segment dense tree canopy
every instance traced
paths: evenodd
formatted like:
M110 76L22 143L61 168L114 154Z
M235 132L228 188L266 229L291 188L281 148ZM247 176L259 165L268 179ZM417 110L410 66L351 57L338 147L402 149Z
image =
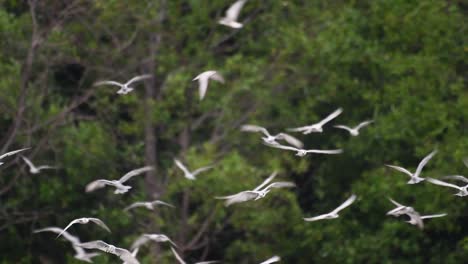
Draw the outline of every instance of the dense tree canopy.
M38 1L0 0L0 153L24 147L32 147L22 154L38 164L53 164L59 168L32 175L19 155L5 158L0 169L0 263L79 263L70 244L48 233L32 234L33 230L49 226L65 227L74 218L92 216L104 220L112 230L110 234L94 226L75 225L69 231L83 241L100 240L126 248L142 233L165 233L179 245L178 252L190 263L215 258L225 263L258 263L274 255L280 255L284 263L464 263L468 257L468 205L465 198L454 196L454 190L424 182L407 186L408 177L383 165L393 164L414 170L421 159L434 149L439 151L423 170L423 177L439 178L445 175L468 175L462 160L468 156L468 6L465 1L405 0L344 1L248 0L239 16L245 27L237 30L216 23L233 1L219 0L206 1L178 0L119 1L110 0ZM240 126L247 123L263 126L276 134L288 128L315 123L340 106L344 112L320 133L293 134L303 140L306 148L319 149L343 148L344 154L295 156L293 152L268 147L261 143L260 134L240 132ZM226 207L214 197L232 194L259 185L272 171L279 171L277 179L296 182L297 188L274 190L263 199ZM86 194L85 185L96 179L118 179L128 171L147 165L155 166L155 171L131 179L132 190L122 195L114 194L110 187ZM413 207L423 214L448 213L446 217L428 220L423 230L384 214L393 208L388 196ZM176 263L168 245L155 243L141 248L138 257L141 263ZM118 96L116 86L93 86L96 81L110 79L124 82L137 74L152 74L153 78L136 84L134 92ZM357 201L336 220L305 223L302 218L329 212L352 194L358 195ZM204 99L199 101L195 76L206 70L217 70L225 77L225 84L212 82ZM124 208L133 202L158 199L174 204L176 208L157 207L155 211L140 209L124 212ZM172 161L180 158L190 169L213 164L214 168L199 175L195 181L187 180ZM354 125L366 119L376 120L355 137L332 126L337 124ZM94 263L116 263L117 257L106 253L93 259Z

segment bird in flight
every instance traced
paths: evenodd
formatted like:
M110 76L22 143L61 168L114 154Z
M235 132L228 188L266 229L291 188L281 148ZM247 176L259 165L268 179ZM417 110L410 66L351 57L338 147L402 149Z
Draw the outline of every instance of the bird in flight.
M437 150L434 150L423 159L419 164L415 172L413 173L402 167L393 165L386 165L386 166L394 169L404 173L410 176L410 180L406 183L411 184L415 184L425 180L425 178L419 177L421 173L423 168L428 162L437 152Z
M282 259L278 256L274 256L260 263L261 264L268 264L277 262L281 260Z
M186 264L186 263L173 247L171 247L171 250L176 258L180 264ZM219 263L219 261L205 261L201 262L197 262L194 264L206 264Z
M33 174L37 174L40 173L41 170L46 169L55 169L57 168L53 166L45 165L37 166L37 167L27 158L23 156L21 156L21 157L28 166L29 168L29 172Z
M177 159L174 159L174 161L177 167L183 171L185 178L189 179L190 180L195 180L197 175L201 173L214 167L212 166L208 166L202 167L197 169L192 172L189 171L182 162Z
M242 8L247 0L238 0L228 8L225 14L225 17L223 17L217 22L220 24L233 28L238 29L243 27L243 24L238 22L237 20L240 12Z
M125 208L124 211L127 211L134 208L140 207L144 207L148 209L149 210L154 210L156 204L157 205L163 205L174 208L175 206L172 205L159 200L153 200L155 201L143 202L136 202Z
M375 121L371 120L368 120L363 122L362 122L358 125L352 128L344 125L336 125L333 127L346 130L353 136L358 136L359 134L359 130Z
M405 214L412 213L410 212L415 212L414 208L407 206L401 204L397 202L390 198L388 199L397 207L388 212L387 211L387 215L399 216Z
M56 233L58 234L62 233L62 236L72 244L72 246L76 253L73 258L87 262L92 263L92 258L97 256L101 254L99 253L87 253L83 248L76 246L76 245L81 243L78 237L72 235L60 228L56 227L46 227L48 228L37 229L39 230L34 230L33 233L50 232Z
M339 216L338 212L351 205L356 199L356 195L353 194L342 204L338 207L332 211L326 214L321 215L313 217L307 218L303 218L304 220L309 222L314 221L326 219L334 219L339 217Z
M466 185L462 187L454 184L449 183L439 180L431 178L427 178L427 181L433 184L439 185L441 186L450 187L458 190L459 192L455 194L454 195L462 197L468 195L468 184L468 179L463 176L459 175L454 175L450 176L446 176L443 178L449 179L453 179L462 181L466 183L467 183Z
M88 249L96 249L112 254L117 255L120 259L124 261L128 264L140 264L140 262L133 256L131 252L126 249L120 248L113 245L107 244L106 242L99 240L95 241L77 244L77 246Z
M24 148L20 149L8 152L1 155L0 156L0 165L4 164L2 163L4 162L1 162L2 159L9 156L19 153L26 150L31 149L29 148Z
M127 82L125 83L121 83L114 81L109 80L96 82L94 85L95 86L106 85L112 85L119 86L120 88L117 92L117 94L126 94L134 90L135 89L129 85L135 82L147 79L152 78L152 75L148 74L144 74L146 75L140 75L133 78Z
M323 126L338 116L343 112L343 108L339 108L319 122L311 125L295 128L291 128L287 129L288 131L295 132L301 132L304 134L309 134L313 132L317 132L319 133L323 132Z
M343 153L343 150L341 149L327 150L322 150L308 149L310 150L296 148L291 146L286 146L278 144L269 144L263 143L266 145L275 148L283 149L288 150L294 151L297 153L294 155L302 157L305 156L310 153L321 154L339 154Z
M127 181L131 178L135 176L139 175L145 172L150 171L154 169L152 166L144 166L146 167L139 168L131 171L127 173L118 180L109 180L101 179L93 181L86 186L85 189L86 192L91 192L98 189L102 188L107 185L109 185L115 187L116 189L114 193L117 194L122 194L127 192L133 187L126 185L122 184Z
M257 200L263 198L270 192L272 188L289 188L297 186L291 182L276 182L272 183L267 186L266 185L272 181L276 177L277 173L275 172L269 176L264 182L252 190L243 191L233 195L218 197L214 197L217 199L225 199L225 206L229 206L232 204L244 202L252 200Z
M161 242L168 242L172 244L173 246L178 247L169 237L163 234L143 234L136 240L134 242L131 247L132 250L136 248L138 248L150 241Z
M303 143L301 141L294 137L288 134L284 133L280 133L275 135L271 135L266 128L255 125L250 125L248 124L241 127L241 131L246 132L260 132L264 134L264 138L263 136L262 139L266 144L274 145L278 145L280 144L276 141L279 140L284 140L289 144L297 148L301 148L303 147Z
M213 70L209 70L202 73L196 76L192 81L198 80L199 84L199 96L201 101L204 97L206 93L208 87L209 79L214 80L222 83L226 83L223 77L218 72Z
M103 221L97 218L92 218L82 217L84 218L79 218L72 221L65 227L61 233L60 232L56 238L60 237L65 231L73 225L76 224L87 224L91 222L95 223L96 224L104 229L110 233L111 231Z

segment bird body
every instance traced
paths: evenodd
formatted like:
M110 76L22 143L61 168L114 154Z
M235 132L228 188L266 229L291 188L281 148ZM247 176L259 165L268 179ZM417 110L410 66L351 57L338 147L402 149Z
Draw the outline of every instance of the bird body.
M121 83L114 81L109 80L105 81L100 81L95 83L94 86L105 85L112 85L119 86L120 88L117 92L117 94L126 94L134 90L135 89L129 85L135 82L151 78L153 76L149 74L144 74L146 75L140 75L135 77L131 79L125 83Z
M319 133L323 132L323 125L324 125L329 122L335 118L343 112L343 108L339 108L319 122L311 125L295 128L291 128L287 129L288 131L295 132L301 132L304 134L309 134L313 132L315 132Z
M419 164L415 172L413 173L402 167L393 165L386 165L386 166L394 169L404 173L410 176L410 180L406 183L411 184L415 184L425 180L424 178L420 177L423 168L428 162L437 152L438 151L434 150L423 159Z
M315 217L307 218L302 218L306 221L311 222L309 221L314 221L326 219L331 219L338 218L339 216L338 212L349 206L355 201L357 196L353 194L342 204L338 207L332 211L326 214L320 215Z
M192 172L190 172L187 168L180 160L176 159L174 159L174 161L177 167L183 171L184 173L185 178L189 179L190 180L195 180L197 175L201 173L214 167L212 166L207 166L199 168Z
M238 0L227 9L225 16L221 18L218 22L220 24L233 28L238 29L243 27L243 24L238 22L237 20L240 12L242 8L247 0Z
M198 80L199 84L199 96L201 101L204 97L206 93L208 87L209 79L214 80L219 82L224 83L225 81L221 74L220 75L217 71L211 70L203 72L195 77L192 81Z
M353 136L358 136L359 134L359 130L375 121L371 120L368 120L363 122L362 122L358 125L352 128L344 125L336 125L333 127L346 130Z

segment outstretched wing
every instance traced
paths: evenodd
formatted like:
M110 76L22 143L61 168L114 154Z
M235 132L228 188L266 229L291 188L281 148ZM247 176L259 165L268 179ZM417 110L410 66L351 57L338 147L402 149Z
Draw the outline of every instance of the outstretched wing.
M341 108L339 108L330 114L325 118L318 123L319 124L323 125L329 122L335 118L343 112L343 109Z
M21 157L30 168L35 168L34 164L27 158L23 156L21 156Z
M174 161L177 167L183 171L185 175L189 175L190 173L183 163L177 159L174 159Z
M175 208L175 206L171 204L158 200L154 200L156 201L153 201L150 203L155 204L164 205Z
M272 183L266 187L265 187L263 191L265 191L269 189L276 188L289 188L296 187L296 184L292 182L276 182Z
M294 151L299 151L300 149L290 146L287 146L279 144L269 144L264 142L263 144L264 144L270 147L282 149Z
M411 172L404 168L399 166L391 165L384 165L386 166L394 169L404 173L410 176L411 177L413 177L413 174Z
M113 85L121 87L124 85L120 83L115 81L105 80L107 81L101 81L94 83L93 87L94 86L107 85Z
M155 169L151 166L144 166L146 167L139 168L131 171L127 173L119 179L119 182L122 183L126 182L128 180L133 177L141 174L148 171L154 170Z
M434 150L423 159L419 164L416 170L415 175L415 176L419 176L423 168L428 162L437 152L437 150Z
M355 201L357 196L354 194L352 195L342 204L334 210L331 212L336 213L337 213L345 208L349 206Z
M202 172L203 172L210 169L214 167L215 166L207 166L199 168L192 172L192 175L195 176Z
M245 202L256 198L259 195L255 192L249 191L245 191L238 193L238 194L226 197L215 197L218 199L227 199L225 202L225 206L229 206L233 204L238 203Z
M435 179L431 178L427 178L426 180L431 183L442 186L454 188L460 190L461 187L458 186L453 184L448 183Z
M268 264L280 261L282 259L278 256L274 256L260 263L261 264Z
M448 179L450 179L462 181L466 183L468 183L468 178L465 177L461 175L448 175L450 176L445 176L441 178Z
M324 154L339 154L343 153L343 150L342 149L328 150L316 150L310 149L312 150L306 150L307 153L311 153Z
M225 83L225 81L222 75L215 71L212 75L209 76L209 80L210 79L223 83Z
M227 9L226 13L226 17L232 20L232 21L236 21L242 8L246 1L247 0L238 0Z
M180 256L172 246L171 249L171 250L176 258L180 264L186 264L186 263Z
M131 250L134 250L135 248L139 248L143 245L147 243L149 240L149 238L147 236L143 235L141 235L138 239L134 241L134 242L131 246Z
M85 190L87 192L91 192L98 189L102 188L107 185L113 185L113 183L111 181L107 180L99 179L101 180L97 180L93 181L86 185Z
M421 216L421 220L422 219L434 218L443 217L447 215L446 213L442 213L444 214L439 214L429 215Z
M344 125L336 125L334 126L333 127L346 130L350 132L353 130L349 127Z
M260 126L247 124L242 126L241 127L241 131L246 132L261 132L266 136L270 136L270 135L266 128Z
M25 150L29 149L31 148L24 148L20 149L8 152L1 155L0 156L0 160L8 156L10 156L16 154Z
M60 237L61 235L65 233L65 231L69 228L74 224L78 222L80 219L76 219L74 220L67 225L57 236L56 238Z
M124 208L124 211L129 211L131 209L138 207L144 206L146 204L143 202L136 202Z
M303 220L308 222L317 221L319 220L326 219L326 218L328 214L325 214L321 215L313 217L307 218L303 218Z
M289 144L295 146L293 147L301 148L303 147L303 143L298 139L288 134L284 133L280 133L277 135L277 139L284 140Z
M101 220L97 218L88 218L88 219L104 229L110 233L111 233L111 231L107 225Z
M354 128L357 130L358 130L374 122L373 120L367 120L362 122Z
M274 171L268 178L263 181L260 185L256 187L253 191L257 191L259 190L272 181L277 175L277 171Z
M61 235L67 240L73 244L79 244L80 242L79 238L75 236L74 236L60 228L56 227L49 227L45 228L39 229L33 231L33 233L47 232L51 232L59 234L63 234Z
M143 75L137 76L133 78L126 83L126 85L130 85L131 83L146 79L148 79L152 77L152 75L148 74Z
M95 240L97 241L92 241L83 243L75 244L78 246L87 249L97 249L102 251L106 251L109 247L110 245L105 242L101 240Z

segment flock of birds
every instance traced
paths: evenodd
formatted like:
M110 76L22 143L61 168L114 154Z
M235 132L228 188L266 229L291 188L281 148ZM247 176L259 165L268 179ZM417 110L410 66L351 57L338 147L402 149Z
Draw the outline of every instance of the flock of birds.
M35 230L34 233L50 232L58 234L56 238L63 237L71 244L76 253L74 257L79 260L91 263L93 258L101 254L96 252L88 252L84 249L93 249L116 255L126 264L138 264L137 255L140 248L150 242L167 243L171 244L171 251L178 262L182 264L186 263L176 251L177 244L164 234L143 234L135 240L130 249L120 248L100 240L82 243L79 238L70 234L66 231L76 224L86 224L93 223L110 233L110 229L102 220L92 217L82 217L71 221L65 228L49 227ZM265 128L260 126L248 124L241 127L241 131L264 134L261 138L263 144L270 147L296 152L296 156L304 156L311 153L318 154L337 154L344 153L342 149L323 150L313 149L304 149L304 145L299 139L286 133L280 133L273 135ZM225 207L234 204L257 200L265 197L273 189L297 187L294 183L282 181L272 182L277 175L275 171L259 185L253 189L240 192L232 195L215 197L224 200ZM421 177L422 169L438 151L433 151L422 160L414 173L402 167L391 165L385 166L407 174L410 178L407 184L416 184L425 180L433 184L456 189L456 196L468 196L468 179L460 175L445 176L444 179L464 182L464 187L436 179ZM86 185L85 192L91 192L109 186L115 188L114 194L122 194L127 192L133 187L125 184L129 179L154 169L150 165L128 172L118 180L98 179ZM407 222L423 229L423 219L442 217L447 214L422 215L412 207L403 205L390 198L389 199L396 207L388 212L387 215L397 216L406 215L410 218ZM342 113L343 109L339 108L319 122L309 125L295 128L285 129L290 132L297 132L306 135L313 133L323 133L323 127ZM240 11L247 0L238 0L226 11L226 15L217 22L236 29L242 28L243 24L237 21ZM224 84L225 81L221 74L213 70L209 70L198 75L193 80L199 83L199 95L200 101L205 97L210 79ZM119 87L118 94L124 95L135 90L131 85L136 82L152 78L151 74L147 74L134 77L124 84L112 80L96 82L95 85L114 85ZM353 193L347 200L329 213L303 219L308 222L338 218L339 212L353 204L358 197ZM213 166L207 166L191 171L178 159L174 159L174 163L183 173L185 178L189 180L196 180L196 176L201 173L213 168ZM150 201L136 202L123 209L127 211L140 207L150 210L154 210L157 205L172 207L174 205L158 200ZM348 131L351 136L358 136L361 129L371 124L374 120L366 120L353 127L342 125L337 125L333 127ZM36 174L46 169L56 169L57 167L45 165L35 166L28 158L21 156L32 174ZM0 156L0 167L2 159L20 153L30 148L24 148L11 151ZM278 256L273 256L259 264L267 264L277 262L282 259ZM196 264L216 263L220 261L203 261ZM468 160L463 161L468 167ZM280 144L284 141L286 145Z

